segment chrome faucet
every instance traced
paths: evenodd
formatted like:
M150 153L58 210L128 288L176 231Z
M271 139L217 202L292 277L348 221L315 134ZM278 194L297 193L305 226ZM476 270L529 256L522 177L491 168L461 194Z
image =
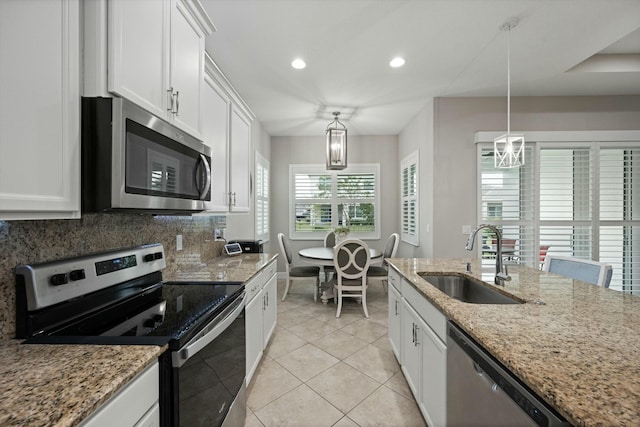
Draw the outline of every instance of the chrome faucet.
M497 247L496 250L496 273L494 281L495 284L502 285L504 281L510 281L511 277L507 274L506 265L503 272L502 245L502 235L499 229L495 226L488 224L481 224L471 231L465 247L470 252L473 248L476 235L481 229L485 228L493 231L496 236Z

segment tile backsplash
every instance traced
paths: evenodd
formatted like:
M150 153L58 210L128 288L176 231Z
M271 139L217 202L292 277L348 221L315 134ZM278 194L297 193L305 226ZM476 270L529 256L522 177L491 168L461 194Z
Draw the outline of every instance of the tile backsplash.
M15 285L14 270L17 265L32 264L91 253L152 243L162 243L164 247L168 271L174 266L177 254L176 247L176 235L182 235L184 253L206 255L206 258L221 255L223 242L214 242L214 230L224 223L224 217L210 216L156 216L155 215L119 214L84 214L80 220L0 221L0 339L15 338Z

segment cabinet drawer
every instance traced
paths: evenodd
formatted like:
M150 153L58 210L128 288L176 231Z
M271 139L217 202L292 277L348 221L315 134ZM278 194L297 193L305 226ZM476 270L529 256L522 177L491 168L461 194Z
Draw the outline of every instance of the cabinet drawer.
M409 283L403 279L401 292L406 301L408 302L425 321L438 336L442 342L446 342L446 319L444 315Z
M398 272L391 268L389 268L388 273L388 283L392 285L398 290L400 290L401 282L401 278Z
M247 297L247 304L252 301L255 296L259 293L262 288L264 283L262 274L257 274L251 279L245 283L245 290Z
M277 265L275 261L272 261L263 271L263 282L266 283L277 271Z
M152 409L158 404L159 376L159 370L158 363L154 362L153 364L128 383L123 389L105 403L87 419L79 425L83 427L133 426L142 421L146 415L150 415L151 419L143 420L149 425L157 425L158 418L154 418L155 414ZM147 414L151 408L151 414Z

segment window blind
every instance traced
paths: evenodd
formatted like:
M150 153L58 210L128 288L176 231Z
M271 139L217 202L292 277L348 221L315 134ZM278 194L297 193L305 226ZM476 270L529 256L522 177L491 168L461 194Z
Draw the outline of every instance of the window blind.
M499 226L505 239L516 239L513 261L536 267L541 265L545 253L597 260L611 264L614 270L610 288L640 295L640 169L638 165L639 143L629 143L627 148L598 142L566 142L561 143L527 142L526 163L523 167L511 169L494 169L492 147L481 145L479 151L480 194L478 208L481 221ZM483 236L483 246L490 247L492 236L488 233ZM483 252L483 258L491 258L491 252Z
M290 165L291 196L290 205L292 222L291 233L292 238L323 238L326 232L340 226L348 226L353 236L360 238L379 238L380 230L378 213L379 199L379 165L359 165L355 164L345 170L337 171L327 171L324 166L314 165Z

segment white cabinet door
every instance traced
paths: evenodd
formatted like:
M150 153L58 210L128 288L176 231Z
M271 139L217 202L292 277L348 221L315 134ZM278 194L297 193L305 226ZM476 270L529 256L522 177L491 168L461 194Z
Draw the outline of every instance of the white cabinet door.
M0 219L33 219L80 218L80 2L76 0L34 0L30 1L0 1L0 83L2 90L0 97Z
M212 202L206 206L206 211L225 212L229 210L228 181L228 137L230 102L222 89L207 75L203 86L202 103L202 132L203 142L212 148L211 170L212 178L211 188Z
M204 34L180 0L172 0L171 9L171 27L170 84L175 92L173 122L187 132L197 137L200 133L201 88L204 76Z
M126 98L160 117L168 118L169 80L169 53L168 45L170 12L168 0L109 0L108 5L108 90Z
M445 344L431 328L427 327L421 331L422 360L422 395L419 405L429 425L436 426L446 426L446 367L447 349Z
M245 307L246 352L246 383L248 385L262 356L263 342L263 291L261 290L255 296Z
M229 148L230 154L230 185L231 201L230 212L249 212L250 188L250 121L236 108L232 106L231 119L231 127Z
M421 358L422 354L421 349L421 329L425 326L413 308L407 302L403 300L401 317L402 321L402 363L401 367L408 384L418 403L421 401L421 377L422 363Z
M200 139L201 88L204 76L204 40L213 27L208 18L200 14L197 18L182 0L108 0L108 90L128 99L158 116L174 124L195 137Z
M264 301L263 324L263 346L266 347L276 327L277 311L277 275L273 274L266 282L264 289L264 296L263 294Z
M402 298L398 290L392 284L391 280L389 280L388 293L388 298L389 304L388 308L389 314L388 331L390 343L393 351L398 361L402 363L401 349L402 325L401 321L402 303Z

